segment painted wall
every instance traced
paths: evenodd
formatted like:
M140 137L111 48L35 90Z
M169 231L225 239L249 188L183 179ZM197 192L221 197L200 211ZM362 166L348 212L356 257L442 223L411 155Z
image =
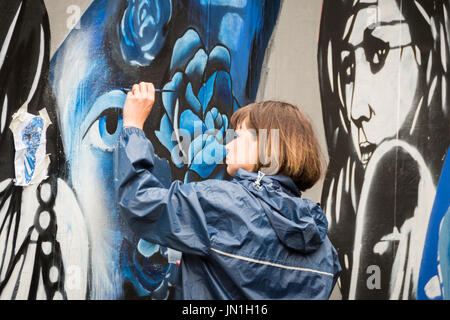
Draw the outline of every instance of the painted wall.
M448 170L443 169L450 138L447 78L449 43L448 1L354 0L158 0L63 0L7 0L0 3L0 265L0 299L133 299L138 298L171 299L177 274L176 252L136 239L119 217L113 201L112 152L122 124L121 111L125 97L122 89L137 81L152 81L158 87L176 91L158 95L154 110L144 129L161 159L156 167L166 185L175 179L187 182L212 178L229 180L219 159L230 117L235 110L255 100L280 99L299 105L311 118L329 166L326 176L303 196L322 203L330 224L330 237L338 250L344 271L338 285L344 299L439 299L448 298L449 261L448 216ZM183 129L189 145L171 137L176 128ZM197 157L203 158L206 165L195 165Z

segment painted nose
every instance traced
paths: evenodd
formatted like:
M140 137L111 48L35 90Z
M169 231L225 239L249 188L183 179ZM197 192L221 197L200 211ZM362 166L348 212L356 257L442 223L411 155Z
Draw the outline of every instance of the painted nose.
M355 69L355 76L353 86L353 91L347 98L347 105L351 105L350 115L351 119L357 127L361 128L362 122L366 121L370 121L372 114L376 114L375 113L370 104L370 93L372 89L370 85L370 81L367 81L367 75L371 74L370 67L363 63L359 63ZM358 54L362 54L359 51Z
M361 128L363 122L367 122L371 120L373 114L374 115L376 114L375 113L371 106L368 104L364 104L360 105L353 105L352 107L351 114L351 118L357 127Z

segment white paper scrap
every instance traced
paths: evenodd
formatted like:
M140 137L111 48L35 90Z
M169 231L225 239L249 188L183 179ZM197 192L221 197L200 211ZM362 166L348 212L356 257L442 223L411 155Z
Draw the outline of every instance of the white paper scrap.
M49 155L46 155L46 131L51 122L47 112L45 108L39 111L39 116L31 114L27 112L27 104L25 104L13 115L13 119L9 127L13 133L15 148L15 186L26 186L39 183L48 177L47 172L50 161Z

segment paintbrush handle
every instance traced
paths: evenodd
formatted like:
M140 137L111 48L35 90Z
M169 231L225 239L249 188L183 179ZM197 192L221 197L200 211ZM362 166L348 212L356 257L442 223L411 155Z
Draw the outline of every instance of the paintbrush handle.
M174 90L169 90L159 89L155 89L155 92L177 92ZM130 88L124 88L121 90L127 93L133 90Z

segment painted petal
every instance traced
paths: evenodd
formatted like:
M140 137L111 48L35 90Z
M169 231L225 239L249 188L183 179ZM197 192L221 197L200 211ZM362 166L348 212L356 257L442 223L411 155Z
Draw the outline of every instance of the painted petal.
M211 111L214 121L215 120L218 114L218 112L217 108L212 108Z
M182 73L178 71L173 77L171 81L167 83L164 87L165 90L174 90L178 92L163 92L162 95L162 99L163 105L170 119L171 123L174 123L174 116L176 101L179 95L178 93L179 91L183 89L184 78Z
M197 115L201 117L202 115L202 107L200 102L195 95L192 89L192 85L193 84L189 83L186 88L186 90L185 97L191 108Z
M222 115L223 125L223 127L225 131L227 130L229 126L228 117L226 115Z
M214 93L211 99L208 104L207 110L213 107L217 107L220 111L222 113L228 114L232 114L233 108L233 97L231 91L232 90L231 85L231 78L229 74L220 70L217 74L215 83L214 84Z
M185 70L186 67L189 61L195 54L199 49L203 47L201 40L197 32L193 29L189 29L182 37L177 40L174 46L170 68L171 72L172 73Z
M214 74L214 75L210 77L206 83L202 87L199 91L198 97L202 105L202 111L204 115L205 113L208 105L214 93L214 84L216 79L217 73Z
M198 135L202 133L206 130L206 128L201 119L189 109L186 109L182 114L180 118L180 129L182 129L186 130L190 133L191 137L191 141L195 136L196 135Z
M222 117L222 115L218 113L217 109L215 108L212 109L212 110L214 117L215 127L217 128L221 128L223 124Z
M217 71L221 71L230 72L231 64L231 56L227 48L223 46L218 45L210 52L207 66L205 72L207 78L212 74Z
M188 157L189 161L188 164L191 165L194 160L194 159L199 152L201 152L201 151L204 146L206 141L205 142L206 135L201 135L194 139L189 148Z
M214 170L218 163L222 163L224 158L226 154L225 148L222 144L218 143L214 136L209 135L206 140L206 143L203 149L195 155L194 160L189 169L199 174L203 178L207 178Z
M207 130L214 130L215 128L214 124L214 120L211 112L206 113L205 122Z
M159 140L168 151L170 151L174 148L175 144L175 143L172 139L173 128L171 124L167 115L168 114L164 114L160 124L160 129L159 131L155 131L155 134Z
M201 86L205 69L208 59L207 55L203 49L200 49L195 55L189 63L185 71L185 73L189 79L192 84L193 82L194 92L198 92Z
M174 148L170 150L171 154L171 158L173 163L176 167L181 168L186 165L188 161L187 161L184 150L180 149L182 148L182 145L181 144L177 144Z

